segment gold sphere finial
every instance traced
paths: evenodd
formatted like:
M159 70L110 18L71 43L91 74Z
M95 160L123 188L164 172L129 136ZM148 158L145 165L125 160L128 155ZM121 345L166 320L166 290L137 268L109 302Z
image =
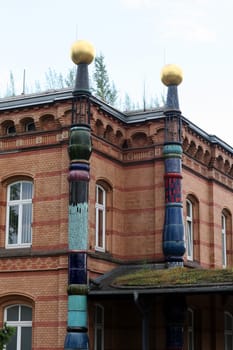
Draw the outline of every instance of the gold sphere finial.
M91 43L87 41L83 40L79 40L75 42L74 42L71 48L71 58L74 63L77 64L77 65L81 63L90 64L93 60L95 56L95 49Z
M167 86L172 85L178 85L182 82L183 78L183 74L181 68L178 66L174 64L168 64L164 66L161 72L161 79L163 83Z

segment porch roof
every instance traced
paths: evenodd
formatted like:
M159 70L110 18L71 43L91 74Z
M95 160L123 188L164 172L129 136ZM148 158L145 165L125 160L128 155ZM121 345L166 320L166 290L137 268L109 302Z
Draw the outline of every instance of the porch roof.
M223 269L219 270L213 269L201 269L181 268L167 269L164 264L151 264L149 265L126 265L118 267L96 279L90 281L90 285L89 296L124 296L131 295L135 293L140 294L149 294L160 295L177 293L180 294L196 294L219 293L229 293L233 292L233 269Z

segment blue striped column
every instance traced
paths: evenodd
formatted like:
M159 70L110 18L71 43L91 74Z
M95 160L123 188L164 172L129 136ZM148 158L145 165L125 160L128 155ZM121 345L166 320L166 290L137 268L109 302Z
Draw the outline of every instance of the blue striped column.
M181 119L181 113L179 109L177 86L182 80L181 70L176 65L166 65L162 72L162 80L164 84L168 86L167 98L165 112L165 138L163 151L165 168L165 173L164 177L165 185L165 214L163 234L163 250L168 267L183 266L183 256L185 252L184 227L183 218L182 190L181 186L182 176L182 167L181 160L182 156L181 135L182 128Z
M181 171L181 162L182 148L180 144L176 144L165 144L163 151L165 166L165 173L164 177L165 181L165 216L163 236L163 251L169 266L174 266L183 265L183 256L185 251L184 238L183 210L181 188L181 182L182 178Z
M87 299L88 287L87 264L88 234L88 193L90 176L89 174L90 168L89 161L91 154L90 106L89 99L90 92L89 88L88 65L92 60L94 56L94 52L93 48L89 43L82 41L77 41L72 48L72 59L78 65L76 81L75 87L73 91L72 116L72 124L70 130L69 144L68 151L70 162L68 179L69 183L69 206L68 229L68 243L69 247L68 264L68 298L67 333L64 346L64 350L84 350L89 349L88 330L88 320Z

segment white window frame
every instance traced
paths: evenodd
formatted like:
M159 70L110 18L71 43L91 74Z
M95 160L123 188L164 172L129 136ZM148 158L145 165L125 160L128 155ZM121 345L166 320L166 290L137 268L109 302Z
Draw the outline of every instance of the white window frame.
M17 328L17 346L16 350L24 350L22 349L21 348L21 338L22 328L31 328L32 330L32 320L30 321L22 321L20 320L21 316L21 310L22 306L25 306L31 309L32 308L26 305L17 304L13 304L6 307L4 311L4 321L8 324L6 325L11 326ZM16 307L16 305L19 309L18 310L18 320L16 321L7 321L7 310L11 308L12 307ZM4 348L7 349L7 346Z
M222 239L222 267L227 267L227 234L227 219L226 215L222 213L221 217Z
M31 204L31 227L32 225L32 217L33 213L32 209L32 198L29 199L23 199L21 198L22 194L22 184L25 183L30 183L32 186L32 196L33 198L33 183L30 181L17 181L8 185L7 190L7 200L6 221L6 248L18 248L30 247L32 243L32 227L29 228L31 228L30 235L30 242L26 243L22 243L22 227L23 205L27 204ZM19 210L18 217L18 226L17 239L17 243L9 243L9 227L10 211L10 207L14 205L18 206ZM11 186L16 184L20 182L20 199L18 200L10 200L10 194Z
M225 311L224 314L224 350L228 350L233 350L233 317L231 313L227 311ZM231 329L226 329L226 317L229 317L231 321ZM230 348L228 345L228 341L229 335L231 338L231 342L232 346L231 349Z
M187 259L191 261L193 261L193 204L188 198L186 201L186 235L187 253ZM189 206L190 215L188 215L187 206Z
M188 322L187 337L188 350L194 350L194 313L193 309L189 308L188 307L187 313L188 311ZM189 323L189 320L191 320L191 323Z
M96 306L95 304L95 311L94 328L94 350L104 350L104 309L102 305L97 304ZM97 322L97 315L98 309L101 313L101 321L99 322ZM100 348L97 347L98 343L99 345L99 341L98 336L99 338L99 332L101 337L100 342Z
M104 252L105 250L106 229L106 191L101 185L97 184L96 187L96 202L95 206L96 212L96 233L95 250ZM99 232L99 228L100 212L102 212L102 231L101 233ZM103 191L102 192L103 199L103 203L99 203L99 190ZM100 234L102 235L102 241L103 243L101 247L99 244L99 238Z

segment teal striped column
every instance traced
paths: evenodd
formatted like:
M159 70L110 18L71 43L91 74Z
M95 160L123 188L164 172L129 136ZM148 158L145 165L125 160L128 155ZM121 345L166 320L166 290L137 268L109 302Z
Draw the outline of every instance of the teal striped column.
M81 41L75 43L72 50L72 59L78 65L76 81L75 87L73 91L72 114L72 124L70 130L69 144L68 151L70 162L68 179L69 183L69 206L68 229L68 244L69 248L68 261L68 304L67 327L67 333L64 346L64 350L85 350L89 349L88 331L88 316L87 301L88 287L87 264L88 234L88 194L90 175L89 176L90 167L89 162L91 154L91 144L89 87L88 64L93 60L93 50L89 43Z

